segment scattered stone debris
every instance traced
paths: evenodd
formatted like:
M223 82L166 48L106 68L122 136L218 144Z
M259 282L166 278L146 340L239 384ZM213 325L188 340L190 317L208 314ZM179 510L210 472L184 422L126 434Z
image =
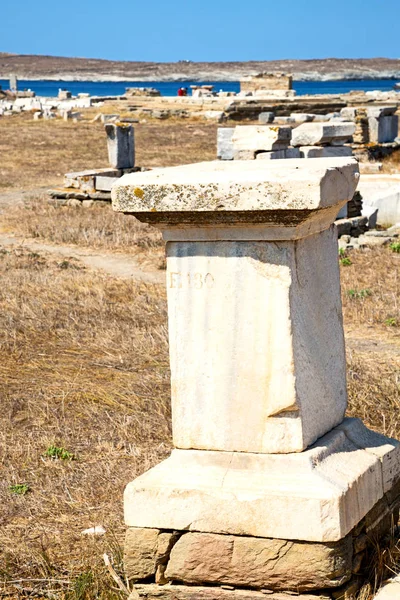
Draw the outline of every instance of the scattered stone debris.
M105 129L107 136L108 152L111 167L68 173L64 176L64 187L52 189L48 192L51 199L62 205L85 207L100 206L111 202L111 187L122 175L150 170L150 169L135 166L134 128L131 123L106 123Z

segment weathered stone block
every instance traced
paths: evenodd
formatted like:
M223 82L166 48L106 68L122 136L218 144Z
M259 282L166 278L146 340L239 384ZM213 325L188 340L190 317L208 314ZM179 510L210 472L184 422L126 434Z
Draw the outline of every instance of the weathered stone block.
M261 112L258 117L258 122L266 124L271 123L273 122L275 117L274 113L270 111L265 111L267 112Z
M105 128L107 135L108 153L110 165L115 168L121 169L134 167L135 163L134 129L132 125L121 123L106 123Z
M147 528L128 528L126 534L124 552L124 559L125 571L128 579L135 581L144 579L155 575L158 566L167 562L170 551L173 544L177 540L177 535L172 533L161 532L157 529Z
M369 126L369 141L377 143L386 143L393 142L396 138L398 136L399 120L397 115L390 115L388 116L382 116L378 118L374 117L370 117L368 120Z
M304 591L341 586L350 579L352 567L352 540L350 535L338 543L328 544L305 543L274 539L268 539L198 533L187 533L180 538L172 550L166 573L167 578L188 583L222 583L238 586L254 588L268 588L276 590L289 590Z
M316 158L341 157L345 157L352 156L352 151L351 147L347 146L301 146L299 150L301 158Z
M233 160L234 156L232 139L234 132L235 128L230 128L218 128L217 133L217 158L221 160Z
M256 158L258 160L263 160L286 159L290 159L301 158L300 150L297 148L288 148L284 150L276 150L268 152L263 152L257 153Z
M292 146L308 146L324 144L342 144L350 140L353 135L355 130L355 126L353 122L327 123L317 123L305 123L295 128L292 134Z
M235 153L236 152L245 150L255 152L286 149L289 145L292 131L290 127L283 127L275 126L262 125L258 126L236 126L232 139Z

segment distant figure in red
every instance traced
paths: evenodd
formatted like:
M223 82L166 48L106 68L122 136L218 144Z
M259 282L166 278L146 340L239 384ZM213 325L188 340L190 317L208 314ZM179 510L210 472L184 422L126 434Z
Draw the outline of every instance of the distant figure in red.
M183 96L187 96L187 88L182 87L178 89L177 95L181 97Z

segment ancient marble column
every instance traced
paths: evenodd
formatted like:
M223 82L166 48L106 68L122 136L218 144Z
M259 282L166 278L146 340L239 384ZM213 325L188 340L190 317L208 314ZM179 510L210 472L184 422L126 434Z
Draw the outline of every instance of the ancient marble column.
M254 579L252 571L260 568L260 539L271 556L271 544L286 544L288 540L312 543L313 551L330 548L332 543L339 544L342 564L352 560L353 547L346 537L398 482L400 471L398 443L370 432L357 419L344 419L347 404L346 371L336 233L333 222L341 207L353 196L358 180L358 163L352 158L319 159L314 160L210 162L123 176L112 189L113 209L130 214L161 229L167 245L167 277L173 433L174 450L169 458L126 486L125 519L130 532L127 556L132 580L154 578L159 583L229 584L259 589L311 589L340 586L351 578L351 567L334 577L327 566L324 580L313 571L278 585L273 570L293 568L278 562ZM247 565L239 576L234 555L222 559L225 549L241 547L246 539ZM212 567L212 547L221 556L222 571ZM143 569L143 556L151 557L149 570ZM302 563L301 552L290 563Z

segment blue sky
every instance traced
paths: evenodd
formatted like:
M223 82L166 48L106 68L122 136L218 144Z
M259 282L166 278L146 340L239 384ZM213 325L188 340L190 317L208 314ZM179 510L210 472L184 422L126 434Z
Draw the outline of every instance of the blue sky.
M67 2L43 0L3 0L0 18L0 51L27 54L42 54L114 59L118 60L173 61L188 59L195 61L264 60L285 58L366 57L383 56L400 59L400 39L399 32L400 0L283 0L139 0L113 2L102 0L71 0Z

